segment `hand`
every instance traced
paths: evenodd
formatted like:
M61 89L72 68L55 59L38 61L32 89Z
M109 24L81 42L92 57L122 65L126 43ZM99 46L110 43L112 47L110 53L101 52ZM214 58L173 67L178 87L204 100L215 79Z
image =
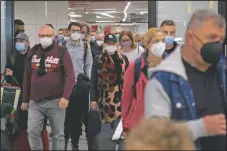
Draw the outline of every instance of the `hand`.
M13 71L11 69L7 68L6 69L5 71L6 75L11 76L13 75Z
M91 107L92 109L96 109L97 107L97 102L96 101L92 101L91 103Z
M208 115L203 118L203 119L205 126L206 130L208 133L208 134L212 136L213 135L226 135L226 122L225 115L223 114L218 114L214 115Z
M125 132L125 130L122 134L122 135L124 138L125 139L129 138L128 137L128 132Z
M23 111L29 110L28 109L28 103L22 103L21 108Z
M88 43L90 43L91 39L91 37L90 36L86 36L85 38Z
M69 101L67 99L63 98L61 98L59 102L59 108L63 108L64 109L68 107L68 103Z

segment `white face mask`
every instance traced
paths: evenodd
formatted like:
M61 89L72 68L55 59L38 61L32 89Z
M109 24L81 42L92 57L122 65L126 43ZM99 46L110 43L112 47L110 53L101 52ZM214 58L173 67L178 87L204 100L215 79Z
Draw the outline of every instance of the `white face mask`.
M160 42L153 44L150 49L150 50L152 53L154 55L158 57L162 57L163 54L165 50L165 43L163 42Z
M71 35L72 40L75 40L76 41L80 39L81 38L81 34L77 32L73 33Z
M52 38L48 38L44 37L46 38L40 38L40 43L44 49L51 45L53 43L53 39Z
M105 49L107 51L108 55L112 55L116 52L117 48L116 46L106 46Z
M98 40L95 42L99 45L97 46L101 46L103 43L103 41L102 40Z

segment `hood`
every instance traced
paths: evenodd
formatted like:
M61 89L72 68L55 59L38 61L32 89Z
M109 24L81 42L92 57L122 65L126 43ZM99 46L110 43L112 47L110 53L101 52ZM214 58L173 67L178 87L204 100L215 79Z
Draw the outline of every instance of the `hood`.
M186 80L187 80L187 77L185 68L182 60L181 51L182 45L179 45L167 58L160 63L157 67L149 69L149 72L153 73L157 71L164 71L173 73L179 76L180 76Z

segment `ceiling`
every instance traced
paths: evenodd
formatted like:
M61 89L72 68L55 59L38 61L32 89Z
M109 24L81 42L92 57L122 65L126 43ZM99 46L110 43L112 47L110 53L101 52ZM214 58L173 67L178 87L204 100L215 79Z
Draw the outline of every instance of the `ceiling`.
M69 10L69 21L75 21L91 23L142 23L147 23L148 21L147 10L148 12L148 1L96 1L68 1L69 5L68 12Z

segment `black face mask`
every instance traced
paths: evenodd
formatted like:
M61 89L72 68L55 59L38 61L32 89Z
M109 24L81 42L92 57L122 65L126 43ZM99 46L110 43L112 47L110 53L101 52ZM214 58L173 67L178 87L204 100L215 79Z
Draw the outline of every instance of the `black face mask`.
M212 64L217 64L219 61L220 60L223 48L223 44L220 42L211 42L204 44L201 49L201 56L205 62Z
M24 33L26 31L24 30L18 30L16 31L15 32L15 37L20 33Z

